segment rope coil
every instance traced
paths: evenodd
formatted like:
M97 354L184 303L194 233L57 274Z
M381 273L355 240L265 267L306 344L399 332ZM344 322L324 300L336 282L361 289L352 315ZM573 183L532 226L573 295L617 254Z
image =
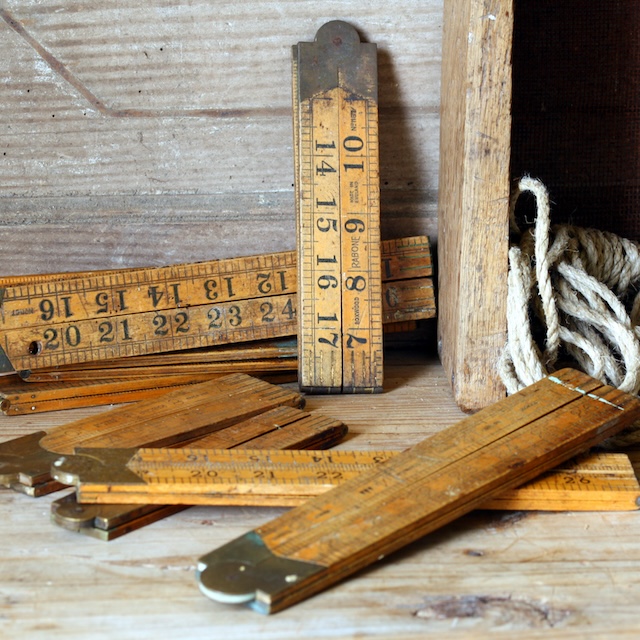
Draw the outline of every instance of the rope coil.
M637 394L640 388L640 298L637 285L640 280L640 245L611 233L568 225L551 225L549 197L544 184L536 179L524 177L519 182L511 197L510 218L512 229L519 237L519 243L509 249L508 295L507 300L507 342L498 366L500 375L509 395L566 365L576 366L593 377L629 393ZM532 228L521 231L515 222L515 209L520 196L530 192L536 200L536 219Z

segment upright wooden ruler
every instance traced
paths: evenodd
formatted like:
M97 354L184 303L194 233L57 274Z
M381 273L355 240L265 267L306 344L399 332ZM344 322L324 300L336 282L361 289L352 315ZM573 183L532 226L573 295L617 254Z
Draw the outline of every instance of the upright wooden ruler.
M293 47L293 93L296 200L298 217L299 323L299 378L302 389L313 393L381 392L383 379L378 139L376 45L361 43L356 30L344 22L332 21L320 28L313 43L301 43Z
M565 370L535 384L433 436L385 462L201 558L197 575L203 593L222 602L245 602L263 613L276 612L321 590L475 508L507 490L517 487L633 423L640 415L639 399L614 389L578 372Z

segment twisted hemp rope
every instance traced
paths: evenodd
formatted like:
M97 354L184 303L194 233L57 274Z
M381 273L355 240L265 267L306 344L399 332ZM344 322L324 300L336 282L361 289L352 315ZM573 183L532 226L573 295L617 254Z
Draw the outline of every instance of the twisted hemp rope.
M509 262L507 312L507 342L499 363L498 370L509 395L564 366L574 366L595 378L629 393L637 394L640 388L640 301L637 284L640 279L640 246L636 243L607 232L566 225L551 225L549 198L546 188L539 180L526 177L520 180L511 198L510 215L512 228L520 237L519 245L509 248ZM535 196L537 214L533 228L520 231L515 222L515 208L518 200L524 192Z

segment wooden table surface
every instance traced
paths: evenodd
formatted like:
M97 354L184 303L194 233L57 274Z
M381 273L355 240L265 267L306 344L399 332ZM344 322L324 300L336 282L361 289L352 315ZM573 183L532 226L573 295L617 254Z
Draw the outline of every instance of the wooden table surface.
M193 508L108 543L63 530L49 521L49 504L55 496L34 499L3 489L0 494L0 638L228 638L336 638L429 637L480 638L489 637L547 638L636 638L640 623L640 512L606 513L474 512L330 590L274 616L263 616L246 608L212 602L199 592L194 573L198 557L279 514L279 509L243 508ZM462 414L452 401L450 388L436 359L419 353L393 353L388 357L386 391L380 396L308 397L307 408L345 420L351 432L341 448L404 448L461 419ZM1 440L62 423L106 408L0 418Z

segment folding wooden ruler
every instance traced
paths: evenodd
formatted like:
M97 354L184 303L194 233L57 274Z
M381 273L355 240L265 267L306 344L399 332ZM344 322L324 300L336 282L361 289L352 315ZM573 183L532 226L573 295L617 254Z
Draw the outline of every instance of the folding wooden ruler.
M121 378L142 378L164 376L168 374L179 375L219 373L228 374L238 372L252 375L269 371L290 370L297 370L297 344L295 338L277 339L227 345L208 348L121 358L38 369L37 371L22 371L20 377L27 382L82 381L91 381Z
M372 469L313 499L201 558L196 575L203 594L226 603L246 603L264 614L278 611L316 593L499 495L540 475L633 423L640 415L640 402L634 397L607 386L583 374L566 369L535 384L433 436Z
M138 401L158 396L172 389L191 385L232 373L247 373L272 383L295 382L297 378L297 350L295 340L283 340L228 346L216 349L198 350L136 357L46 369L26 373L26 381L16 374L0 376L0 410L6 415L20 415L82 407Z
M345 436L348 428L340 421L315 414L311 414L288 406L281 406L205 436L193 442L192 446L221 449L322 449L334 446ZM182 505L168 505L147 503L132 505L111 503L107 504L81 504L76 499L75 492L53 502L51 506L51 518L58 526L104 540L111 540L173 514L186 507ZM58 466L53 467L57 473Z
M51 480L50 471L52 462L62 454L72 454L79 445L101 448L140 446L165 447L188 442L280 406L301 407L305 402L300 394L254 378L245 374L233 374L168 392L162 396L122 407L64 425L48 433L39 432L0 444L0 484L34 495L41 495L60 488L60 484Z
M299 380L303 390L322 393L381 391L383 378L381 258L380 251L379 184L376 45L361 43L355 28L341 21L331 21L320 28L313 43L302 42L293 47L293 102L299 284Z
M158 268L97 272L71 277L52 276L44 280L39 276L0 280L0 371L27 371L111 359L295 335L297 307L296 252L270 254ZM390 241L384 244L386 287L377 292L389 323L435 316L428 238L419 237Z
M263 451L251 450L250 443L243 451L207 449L201 441L188 448L96 449L77 449L76 455L63 457L54 462L51 475L61 483L75 486L78 503L87 504L146 504L179 505L298 506L398 455L398 451L339 450L327 451ZM592 453L566 463L518 488L507 491L481 506L486 509L569 511L574 510L636 510L640 505L640 485L628 456L618 453Z
M5 376L0 379L0 411L6 415L21 415L114 403L125 403L159 396L172 389L184 387L211 379L211 375L169 375L154 378L152 383L146 378L105 379L97 381L53 382L37 384L23 382L18 376Z

